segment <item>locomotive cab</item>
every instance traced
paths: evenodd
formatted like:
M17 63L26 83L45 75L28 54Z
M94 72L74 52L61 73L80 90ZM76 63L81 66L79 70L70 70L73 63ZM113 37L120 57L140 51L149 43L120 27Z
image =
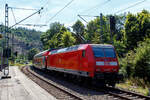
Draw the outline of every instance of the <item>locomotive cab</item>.
M115 51L114 47L111 45L91 45L93 51L93 55L95 60L95 73L94 78L96 78L96 80L102 80L106 82L106 83L113 84L111 83L115 84L117 78L119 67L118 61Z
M108 73L117 73L118 71L118 62L114 48L111 46L107 46L103 47L99 46L92 46L93 51L96 65L95 71L97 72Z

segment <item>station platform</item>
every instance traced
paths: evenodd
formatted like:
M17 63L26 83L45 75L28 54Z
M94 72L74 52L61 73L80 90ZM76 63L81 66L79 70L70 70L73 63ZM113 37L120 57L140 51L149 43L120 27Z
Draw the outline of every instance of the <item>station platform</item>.
M2 74L0 71L0 100L56 100L56 98L51 95L46 91L38 85L35 83L21 72L17 66L10 66L10 74L8 74L12 77L11 78L5 79L1 79Z

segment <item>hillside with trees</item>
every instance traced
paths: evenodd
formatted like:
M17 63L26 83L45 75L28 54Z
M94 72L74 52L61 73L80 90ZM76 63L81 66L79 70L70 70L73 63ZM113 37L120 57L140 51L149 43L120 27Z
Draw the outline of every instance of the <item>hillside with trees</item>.
M24 59L31 58L27 56L30 55L30 51L34 48L38 49L35 51L42 51L42 44L40 40L40 35L41 37L42 32L31 29L24 28L20 27L17 28L14 28L9 30L9 46L11 49L12 53L12 57L14 60L14 54L16 53L18 56L19 57L20 55L21 59ZM0 25L0 29L3 36L3 37L0 41L0 47L2 48L3 45L1 44L4 44L4 37L5 39L4 32L4 25Z

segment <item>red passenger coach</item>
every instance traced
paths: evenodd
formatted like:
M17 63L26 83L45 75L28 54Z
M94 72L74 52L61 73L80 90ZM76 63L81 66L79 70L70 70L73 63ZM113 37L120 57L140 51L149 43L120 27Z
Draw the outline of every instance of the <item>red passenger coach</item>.
M47 57L50 51L51 50L46 50L44 51L39 53L35 55L33 59L33 63L34 67L41 69L46 68L47 64Z
M73 47L64 48L56 50L52 50L48 55L47 62L47 69L67 73L73 75L84 78L84 77L89 78L93 80L100 80L106 84L114 85L117 79L119 66L117 58L114 47L112 45L98 44L80 44L82 45L71 46Z

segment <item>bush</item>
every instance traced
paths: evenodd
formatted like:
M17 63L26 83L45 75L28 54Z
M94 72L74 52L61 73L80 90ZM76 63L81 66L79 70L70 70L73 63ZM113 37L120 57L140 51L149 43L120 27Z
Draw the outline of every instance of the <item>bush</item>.
M143 42L139 43L138 47L134 50L130 51L127 53L125 58L121 59L120 60L120 65L121 67L120 72L121 72L127 77L138 77L144 79L144 81L149 81L150 83L150 79L147 77L150 77L150 38L148 38Z
M133 63L135 53L132 51L131 51L127 53L125 58L123 58L119 60L121 69L120 68L120 72L125 76L123 77L130 78L128 77L132 76L133 72L134 72L134 68Z
M144 42L140 43L140 44L136 50L136 53L135 58L133 64L135 68L135 71L134 76L137 76L144 79L146 82L147 80L150 81L149 76L150 78L150 39L146 39Z

